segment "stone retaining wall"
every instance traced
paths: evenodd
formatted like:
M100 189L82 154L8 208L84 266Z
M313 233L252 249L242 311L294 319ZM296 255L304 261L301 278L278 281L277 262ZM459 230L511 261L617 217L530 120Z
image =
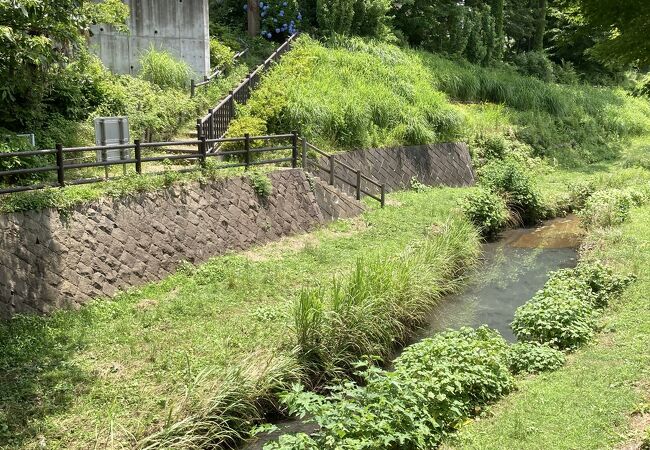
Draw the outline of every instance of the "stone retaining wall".
M421 183L427 185L468 186L474 184L475 180L471 159L467 145L463 143L447 143L416 146L361 150L334 155L336 159L350 166L360 170L365 174L384 184L387 192L410 188L411 180L416 179ZM336 164L336 174L356 186L356 175ZM353 188L337 178L335 186L354 196ZM378 196L378 192L370 183L362 182L363 189ZM329 176L324 170L314 169L314 173L325 180L329 180ZM325 158L320 158L319 162L321 166L328 167L330 162Z
M68 215L62 217L55 209L0 215L0 316L7 317L17 313L47 313L62 307L77 307L96 297L112 296L119 290L162 279L174 272L183 259L196 264L228 251L243 249L288 235L307 231L335 217L361 213L362 209L350 210L349 199L336 200L336 189L330 192L327 200L320 199L326 207L324 215L313 189L303 170L281 170L270 174L274 192L267 200L260 199L245 177L174 187L159 192L142 194L122 199L106 199L78 208Z

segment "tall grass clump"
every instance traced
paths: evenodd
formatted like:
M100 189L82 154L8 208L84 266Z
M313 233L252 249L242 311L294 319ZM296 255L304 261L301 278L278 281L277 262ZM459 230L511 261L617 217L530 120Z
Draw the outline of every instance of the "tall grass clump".
M475 262L479 253L479 239L474 227L466 221L457 219L444 224L439 232L433 232L422 242L410 248L399 256L387 259L359 260L355 270L346 280L334 280L328 288L304 291L295 307L295 323L298 347L298 357L315 385L337 376L350 374L356 361L365 355L372 355L385 360L398 345L406 343L413 330L444 293L453 290L462 271Z
M181 90L186 89L189 85L192 74L191 69L187 63L176 59L168 52L164 50L158 50L151 46L142 56L140 60L141 69L139 74L141 78L154 84L163 89L176 89Z
M267 415L282 408L278 400L280 393L289 390L292 384L301 381L302 372L295 359L289 356L273 357L262 354L253 354L236 366L216 376L211 370L204 370L195 376L186 389L187 393L184 403L171 408L167 422L138 443L137 448L142 450L177 449L234 448L239 444L250 437L249 430Z

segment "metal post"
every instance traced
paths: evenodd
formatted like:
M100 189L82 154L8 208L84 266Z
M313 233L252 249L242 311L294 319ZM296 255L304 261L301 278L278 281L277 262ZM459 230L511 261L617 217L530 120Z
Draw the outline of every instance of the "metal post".
M142 163L141 146L141 142L138 138L134 141L135 149L135 169L137 174L141 174L142 172Z
M380 187L381 191L381 208L384 208L385 204L385 186L383 183Z
M334 155L330 155L329 158L330 173L329 180L329 184L334 186L335 182L335 159Z
M251 162L250 145L250 134L246 132L245 137L245 170L248 170Z
M361 170L357 170L356 173L356 198L357 200L361 200L361 180L362 182Z
M302 166L306 171L307 165L307 140L303 136L302 141Z
M207 151L207 147L206 138L204 135L200 135L202 136L199 136L199 155L200 153L199 163L201 167L205 167Z
M191 92L191 97L192 99L195 95L196 87L196 83L194 79L192 79L190 84Z
M57 168L58 182L61 187L65 186L64 162L63 157L63 148L62 144L56 144L56 154Z
M292 134L292 168L296 168L298 165L298 135L297 131L293 131Z

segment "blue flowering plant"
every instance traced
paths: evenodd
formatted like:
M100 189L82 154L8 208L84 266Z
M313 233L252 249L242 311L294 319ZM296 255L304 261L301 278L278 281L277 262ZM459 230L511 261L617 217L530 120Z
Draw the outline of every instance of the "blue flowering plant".
M268 0L266 1L260 1L261 29L261 35L268 39L283 39L297 32L303 19L296 0Z

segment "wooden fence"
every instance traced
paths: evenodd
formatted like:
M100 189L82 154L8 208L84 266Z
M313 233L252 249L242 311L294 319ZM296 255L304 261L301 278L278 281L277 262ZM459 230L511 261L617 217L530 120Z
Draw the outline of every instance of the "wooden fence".
M210 169L217 170L240 167L248 168L263 165L286 165L295 168L300 166L309 172L312 166L327 172L329 184L334 185L337 179L354 189L358 200L366 195L380 202L383 208L385 201L385 186L360 171L336 159L336 155L327 154L299 136L296 131L289 134L262 136L251 136L247 134L243 137L210 139L202 135L196 140L144 143L138 140L132 144L66 148L59 144L53 149L20 152L0 153L0 161L11 159L15 162L34 157L43 157L43 165L39 166L0 171L0 194L5 194L100 182L108 180L108 169L114 166L123 166L125 174L128 166L132 167L137 175L145 173L144 167L148 164L159 163L166 161L193 163L193 167L173 170L177 172L188 172L206 167L209 160L215 161ZM12 178L49 173L51 180L56 173L56 181L25 185L9 182ZM79 169L105 168L106 177L99 176L76 178L71 180L66 175ZM210 153L209 148L229 143L240 149ZM173 151L174 146L196 146L196 152L178 154ZM324 167L319 164L317 158L311 157L310 154L328 157L329 167ZM81 162L70 164L65 162L65 155L76 154ZM110 160L105 156L109 152L119 151L119 159ZM356 177L354 182L343 176L345 171L353 173ZM260 154L272 154L270 159L258 159ZM103 155L102 160L90 161L98 155ZM161 150L167 154L160 154Z

